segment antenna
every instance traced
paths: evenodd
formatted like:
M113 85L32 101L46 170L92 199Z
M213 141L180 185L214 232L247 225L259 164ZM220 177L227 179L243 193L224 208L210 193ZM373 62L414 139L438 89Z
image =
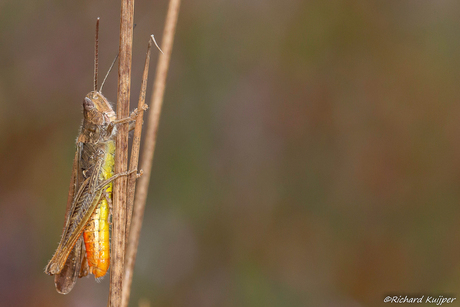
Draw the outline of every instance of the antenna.
M95 49L94 68L94 91L97 91L98 72L98 42L99 26L99 22L100 18L98 16L96 24L95 43Z
M104 78L100 88L99 91L100 92L102 92L102 89L108 77L108 76L113 68L118 58L119 54L117 54L112 63ZM134 24L133 29L133 30L135 29L137 24ZM156 42L155 43L156 45Z
M104 85L109 74L113 68L118 58L118 53L117 55L114 59L109 69L104 78L100 88L99 91L100 92L102 92L102 89Z

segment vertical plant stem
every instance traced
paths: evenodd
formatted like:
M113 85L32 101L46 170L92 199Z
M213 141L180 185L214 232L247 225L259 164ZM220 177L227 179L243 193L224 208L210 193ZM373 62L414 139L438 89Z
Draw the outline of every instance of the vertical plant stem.
M110 284L110 306L120 306L122 295L122 285L124 268L126 213L126 192L127 180L124 175L114 181L113 206L113 213L112 218L113 222L112 235L112 240ZM120 33L119 50L118 83L117 94L117 119L129 117L129 108L132 54L133 26L134 6L134 0L121 0L121 7ZM128 124L122 124L117 127L115 166L115 173L121 173L127 171L128 157Z
M142 157L141 164L144 174L139 180L136 191L131 229L129 232L129 237L126 258L126 262L123 286L123 294L122 307L127 307L128 305L135 261L136 257L143 217L150 178L152 163L153 160L160 115L162 106L167 74L172 50L175 31L180 5L180 0L170 0L163 35L161 46L164 53L160 54L157 67L152 96L146 135Z
M152 43L152 39L149 39L142 80L140 95L139 94L138 109L139 114L135 124L129 168L130 171L136 170L138 166L139 152L141 139L141 135L143 122L144 106L147 86L150 57ZM137 174L132 173L128 178L127 197L127 207L126 214L127 218L126 223L126 240L128 240L129 233L131 222L132 213L134 201L134 195L137 178Z

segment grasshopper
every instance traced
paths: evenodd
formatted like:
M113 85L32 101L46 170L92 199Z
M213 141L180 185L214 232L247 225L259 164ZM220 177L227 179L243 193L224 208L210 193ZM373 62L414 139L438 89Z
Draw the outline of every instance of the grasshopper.
M112 181L121 176L125 176L137 171L114 174L114 164L116 125L123 123L132 122L136 120L138 114L137 109L127 118L117 120L116 115L109 102L101 93L101 89L97 90L98 34L99 17L96 26L94 90L87 94L83 101L83 121L77 141L69 191L64 229L58 248L45 269L45 274L55 275L55 285L58 292L64 294L69 293L75 284L77 277L82 277L92 273L96 279L105 275L110 265L109 220L109 215L112 199Z

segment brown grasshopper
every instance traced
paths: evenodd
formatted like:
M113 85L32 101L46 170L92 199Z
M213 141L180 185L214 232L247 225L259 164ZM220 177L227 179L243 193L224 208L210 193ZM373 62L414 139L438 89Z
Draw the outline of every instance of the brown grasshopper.
M76 142L76 149L69 192L65 222L62 237L55 253L45 269L45 273L55 276L55 285L58 292L64 294L69 293L75 284L77 277L82 277L92 273L97 278L104 276L110 264L109 229L109 215L112 199L112 181L121 176L128 175L136 171L114 174L114 164L116 125L123 123L132 122L137 119L138 111L136 110L127 118L117 120L116 115L110 104L102 94L101 89L97 90L98 36L99 17L96 26L94 90L87 94L83 101L83 121L80 132Z

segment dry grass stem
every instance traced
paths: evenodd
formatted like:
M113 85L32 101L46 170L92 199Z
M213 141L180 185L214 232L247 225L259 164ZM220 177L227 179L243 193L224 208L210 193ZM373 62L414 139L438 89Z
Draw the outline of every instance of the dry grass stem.
M139 95L138 108L139 114L135 124L130 161L129 170L136 170L138 166L139 154L143 121L144 107L147 86L150 57L152 42L151 38L149 40L143 74L140 94ZM133 208L134 198L135 189L137 178L136 174L132 174L128 177L127 198L127 208L126 212L127 216L126 227L126 240L128 240L129 233L131 222L132 212Z
M111 257L110 288L110 293L109 302L110 306L120 306L122 295L122 286L124 267L126 214L126 192L127 180L124 175L114 181L113 196L113 214L112 218L113 222L111 246L112 244ZM117 97L117 119L129 117L129 108L132 54L133 26L134 6L134 0L122 0L121 5L120 35L119 48L118 82ZM115 166L115 173L121 173L127 170L128 160L128 124L122 124L117 127Z
M139 180L136 191L133 214L131 229L129 233L128 247L127 247L125 271L123 285L123 296L122 307L127 307L129 299L134 265L135 261L144 211L148 190L156 140L157 133L165 88L168 69L172 50L175 31L180 5L180 0L170 0L165 25L161 47L163 48L164 53L160 54L157 67L148 122L146 135L141 163L144 174Z

